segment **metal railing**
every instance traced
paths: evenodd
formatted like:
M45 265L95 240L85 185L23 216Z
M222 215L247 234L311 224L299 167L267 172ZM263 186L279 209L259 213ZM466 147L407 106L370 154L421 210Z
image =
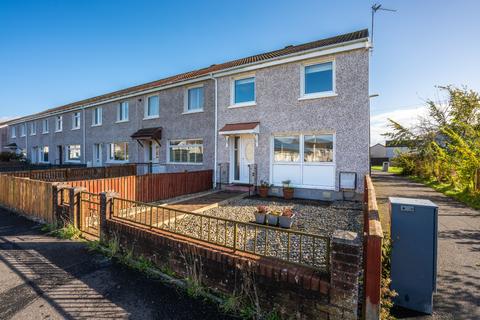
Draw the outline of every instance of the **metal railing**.
M112 198L111 215L114 219L127 221L153 229L163 230L194 239L200 240L226 248L254 254L264 257L274 258L288 262L317 268L329 272L330 237L326 235L320 235L246 222L238 221L195 213L118 198Z
M100 234L100 195L98 194L82 191L80 194L80 211L79 228L81 231L98 237Z

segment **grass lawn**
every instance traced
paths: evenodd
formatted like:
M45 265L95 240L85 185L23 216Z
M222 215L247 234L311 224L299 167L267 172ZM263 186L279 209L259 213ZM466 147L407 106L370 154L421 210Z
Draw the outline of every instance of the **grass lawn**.
M475 209L480 209L480 194L475 194L477 195L467 193L456 189L452 186L450 184L442 183L432 180L425 179L417 176L410 176L409 178L413 180L424 184L434 189L435 190L440 192L447 196L451 197Z
M403 170L401 167L397 167L391 166L390 165L388 173L389 172L390 173L397 174L401 174ZM371 166L371 170L374 171L382 171L382 166Z

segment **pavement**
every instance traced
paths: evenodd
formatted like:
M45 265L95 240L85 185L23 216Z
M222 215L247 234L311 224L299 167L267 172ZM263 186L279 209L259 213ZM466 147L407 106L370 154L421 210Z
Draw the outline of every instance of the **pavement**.
M129 269L106 258L102 255L90 252L84 242L58 239L41 234L40 225L0 208L0 319L167 319L229 319L211 303L192 298L176 288Z
M439 206L438 223L438 235L437 292L434 296L434 314L430 316L421 315L405 312L405 310L396 310L398 318L431 319L480 319L480 211L475 210L422 184L414 182L404 177L382 172L372 172L372 177L376 192L380 213L384 215L387 211L388 196L429 199Z

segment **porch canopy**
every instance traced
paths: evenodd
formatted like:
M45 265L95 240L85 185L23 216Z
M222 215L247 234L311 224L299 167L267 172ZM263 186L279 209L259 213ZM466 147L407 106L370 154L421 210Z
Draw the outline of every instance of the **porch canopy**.
M153 140L157 142L159 146L162 135L162 128L160 127L154 127L152 128L143 128L137 131L131 135L131 138L136 140L141 144L140 140Z
M230 135L249 134L253 134L257 135L259 132L259 122L248 122L244 123L241 123L227 124L219 130L219 134L227 136Z
M19 149L18 145L15 143L11 143L3 147L6 149L15 150Z

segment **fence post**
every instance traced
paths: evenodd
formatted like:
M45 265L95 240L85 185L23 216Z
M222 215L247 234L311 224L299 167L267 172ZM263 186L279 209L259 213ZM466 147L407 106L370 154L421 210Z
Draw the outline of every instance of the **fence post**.
M330 294L330 304L332 305L331 314L331 319L358 319L358 292L359 272L361 268L361 250L362 242L360 236L354 232L339 230L335 230L332 236L331 242L330 259L330 283L331 287Z
M100 236L100 241L104 241L106 238L108 230L107 231L106 223L108 219L111 219L112 209L113 211L112 204L112 198L118 196L118 194L114 192L101 192L100 195L100 213L99 211L100 219L100 233L99 238Z
M81 192L86 191L86 188L82 187L74 187L69 189L70 195L70 216L71 222L76 228L81 229Z
M59 183L54 183L56 182L52 183L52 223L54 224L58 224L57 216L58 208L58 197Z

